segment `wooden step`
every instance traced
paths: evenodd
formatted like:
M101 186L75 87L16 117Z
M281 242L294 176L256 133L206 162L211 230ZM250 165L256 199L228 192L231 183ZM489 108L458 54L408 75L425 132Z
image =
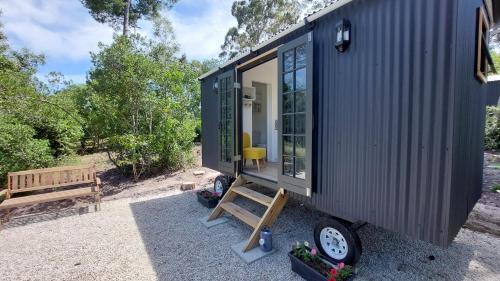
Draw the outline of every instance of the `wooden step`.
M266 206L270 206L273 200L274 199L270 197L255 191L244 186L234 187L233 190L234 192L247 198L254 201Z
M220 207L229 213L233 215L247 224L254 228L256 227L261 219L261 218L252 213L245 209L231 202L220 203Z

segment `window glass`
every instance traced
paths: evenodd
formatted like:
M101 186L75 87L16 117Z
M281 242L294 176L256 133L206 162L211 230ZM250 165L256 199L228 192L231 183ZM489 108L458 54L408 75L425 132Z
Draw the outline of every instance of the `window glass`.
M292 70L294 67L294 50L290 50L284 53L283 64L283 68L284 72L286 72Z
M307 89L306 88L306 70L307 69L303 68L296 71L296 85L295 90L299 91Z
M305 179L306 174L305 167L305 158L300 157L296 157L295 160L295 176L296 178Z
M283 157L283 174L288 176L292 176L293 178L294 174L293 161L293 157L285 157L287 156Z
M292 156L293 154L293 136L284 136L283 139L283 155L286 156Z
M294 85L293 77L294 73L292 72L284 74L283 81L283 93L287 93L291 91L293 91L294 88L293 83Z
M306 179L306 159L307 154L306 149L306 110L307 66L307 49L305 44L282 53L283 64L282 103L282 150L283 157L282 161L283 171L283 175L301 179Z
M293 115L284 115L283 118L283 134L293 134L294 125L293 122Z
M298 113L296 114L295 115L295 134L305 134L306 118L306 114L304 113Z
M306 66L306 47L307 46L303 45L297 48L296 49L296 68L301 68Z
M305 112L306 105L305 96L305 92L296 92L294 96L295 96L295 112Z
M306 145L305 136L296 136L295 139L295 155L298 157L305 157L306 155L306 148L305 143Z

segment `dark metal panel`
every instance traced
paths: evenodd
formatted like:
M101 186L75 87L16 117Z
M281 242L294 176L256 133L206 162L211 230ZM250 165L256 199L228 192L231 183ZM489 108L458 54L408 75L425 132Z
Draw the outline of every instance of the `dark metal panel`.
M454 59L453 44L455 34L456 0L437 1L431 0L382 0L376 1L358 0L320 19L315 25L315 82L317 155L315 167L317 186L311 202L319 209L336 216L350 220L361 220L420 239L446 246L449 241L447 233L447 209L451 154L449 148L452 138L451 121L454 72L449 70ZM352 26L352 44L346 53L338 53L334 47L334 25L343 18L350 19Z
M496 80L498 81L489 81L487 87L488 87L487 100L487 106L496 106L500 104L500 80Z
M454 111L453 164L450 191L449 224L449 231L448 235L450 240L456 235L466 220L470 212L480 196L482 188L483 164L484 126L487 86L474 78L476 50L477 10L482 4L482 0L458 0L456 71L455 75L456 90L454 104Z
M202 130L202 165L211 169L218 170L219 149L218 142L218 115L219 109L217 92L213 88L214 80L217 79L217 73L206 78L201 81L201 108Z

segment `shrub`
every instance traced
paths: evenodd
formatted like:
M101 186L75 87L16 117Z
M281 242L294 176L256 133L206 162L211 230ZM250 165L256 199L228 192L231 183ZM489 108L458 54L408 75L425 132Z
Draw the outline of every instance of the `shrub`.
M485 139L485 149L490 150L495 150L500 149L500 124L499 120L500 114L500 108L496 106L488 106L486 111L487 115L486 116Z
M49 166L54 162L48 140L43 140L35 139L35 130L30 126L21 124L16 120L4 117L0 117L0 180L3 184L6 179L6 174L10 172L36 168L41 168Z

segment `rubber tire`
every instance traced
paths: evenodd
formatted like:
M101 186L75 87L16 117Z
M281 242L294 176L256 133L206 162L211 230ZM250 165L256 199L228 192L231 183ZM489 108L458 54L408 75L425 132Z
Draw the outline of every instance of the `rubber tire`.
M220 181L222 185L223 191L221 195L220 194L220 198L222 198L228 190L229 188L229 182L227 177L223 175L218 175L214 181L214 192L217 192L216 187L217 182Z
M357 263L362 253L362 248L361 241L355 230L351 229L351 223L340 220L333 218L321 221L315 226L314 232L314 239L315 243L319 250L327 260L329 260L335 263L343 262L347 264L353 265ZM348 247L348 252L345 258L341 260L334 259L328 255L321 245L320 238L320 234L322 229L327 227L331 227L339 231L343 235L346 240Z

